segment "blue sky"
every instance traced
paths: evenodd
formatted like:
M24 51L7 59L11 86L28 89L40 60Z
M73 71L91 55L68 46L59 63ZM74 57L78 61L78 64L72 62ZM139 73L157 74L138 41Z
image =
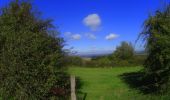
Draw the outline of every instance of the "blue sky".
M161 6L161 0L34 0L33 3L38 10L42 12L42 17L46 18L50 18L54 20L54 24L58 29L61 35L65 39L67 46L64 48L69 48L73 47L72 51L76 51L79 53L95 53L108 52L112 51L119 45L121 41L126 41L134 43L142 29L142 25L144 21L148 16L149 13L153 13L155 10ZM142 50L143 48L140 42L135 45L135 50ZM10 1L8 0L0 0L0 6L5 5ZM168 1L170 0L165 0Z

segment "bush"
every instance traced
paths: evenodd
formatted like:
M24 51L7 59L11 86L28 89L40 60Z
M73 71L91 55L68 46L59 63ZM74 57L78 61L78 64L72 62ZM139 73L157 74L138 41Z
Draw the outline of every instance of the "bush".
M104 67L108 67L112 66L111 63L111 62L107 57L103 57L97 60L96 61L96 66Z
M63 63L63 59L64 53L62 49L63 45L63 39L58 37L58 33L53 30L53 26L50 20L45 20L38 17L33 10L31 3L23 1L18 0L14 0L8 6L3 8L0 12L0 70L0 92L2 99L8 100L9 99L27 100L34 99L42 99L46 97L50 90L50 89L54 87L60 79L59 75L62 71Z
M134 56L130 58L125 60L117 58L116 56L111 55L105 56L101 56L93 58L90 60L86 60L82 59L81 61L83 62L81 64L77 63L78 65L75 66L93 67L121 67L136 66L142 66L144 62L145 58L146 60L146 55L135 55L134 53Z
M65 62L67 66L83 66L83 59L81 57L75 56L67 56Z
M170 4L165 7L165 8L161 10L157 10L154 15L150 16L145 22L144 28L142 33L140 34L145 40L147 45L146 48L148 52L148 55L144 65L146 74L147 77L152 76L154 77L154 84L160 91L164 91L168 89L170 80L170 40Z

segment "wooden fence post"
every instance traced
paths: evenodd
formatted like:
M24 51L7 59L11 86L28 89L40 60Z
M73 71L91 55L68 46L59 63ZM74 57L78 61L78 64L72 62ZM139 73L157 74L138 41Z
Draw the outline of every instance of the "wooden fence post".
M71 100L76 100L76 95L75 91L76 83L75 76L70 75L72 76L70 77L71 87Z

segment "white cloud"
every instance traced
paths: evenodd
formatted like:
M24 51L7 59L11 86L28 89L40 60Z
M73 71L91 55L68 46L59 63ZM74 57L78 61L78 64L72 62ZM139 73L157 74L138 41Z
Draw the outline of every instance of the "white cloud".
M91 29L91 30L95 31L101 24L101 20L99 15L97 14L91 14L89 15L83 19L83 21L84 25L85 25Z
M91 33L86 33L88 34L84 34L90 39L96 39L96 36L95 35Z
M81 39L81 35L79 34L72 34L71 37L71 39L76 40L80 40Z
M119 37L117 34L111 33L104 38L107 40L112 40Z
M81 35L79 34L74 34L70 32L65 32L64 34L68 39L75 40L80 40L81 39Z

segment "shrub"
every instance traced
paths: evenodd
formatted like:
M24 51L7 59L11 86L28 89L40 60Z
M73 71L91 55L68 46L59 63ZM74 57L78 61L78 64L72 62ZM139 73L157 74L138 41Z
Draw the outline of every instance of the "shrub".
M140 35L145 40L147 45L146 48L148 52L148 55L144 65L145 67L146 76L148 77L150 76L154 77L154 81L155 81L154 85L162 91L166 91L169 86L170 76L170 38L170 4L165 7L165 8L161 10L157 10L154 15L150 16L145 22L143 31Z
M52 87L53 87L57 84L58 80L61 80L59 76L59 72L62 72L63 60L64 53L62 49L63 45L63 41L62 38L58 37L58 32L55 32L50 20L45 20L38 17L33 10L31 3L24 1L17 0L13 0L8 6L1 9L0 14L0 72L0 92L2 99L17 99L19 100L42 99L46 97Z
M81 57L75 56L67 56L65 61L67 62L65 62L67 66L83 66L83 59Z

